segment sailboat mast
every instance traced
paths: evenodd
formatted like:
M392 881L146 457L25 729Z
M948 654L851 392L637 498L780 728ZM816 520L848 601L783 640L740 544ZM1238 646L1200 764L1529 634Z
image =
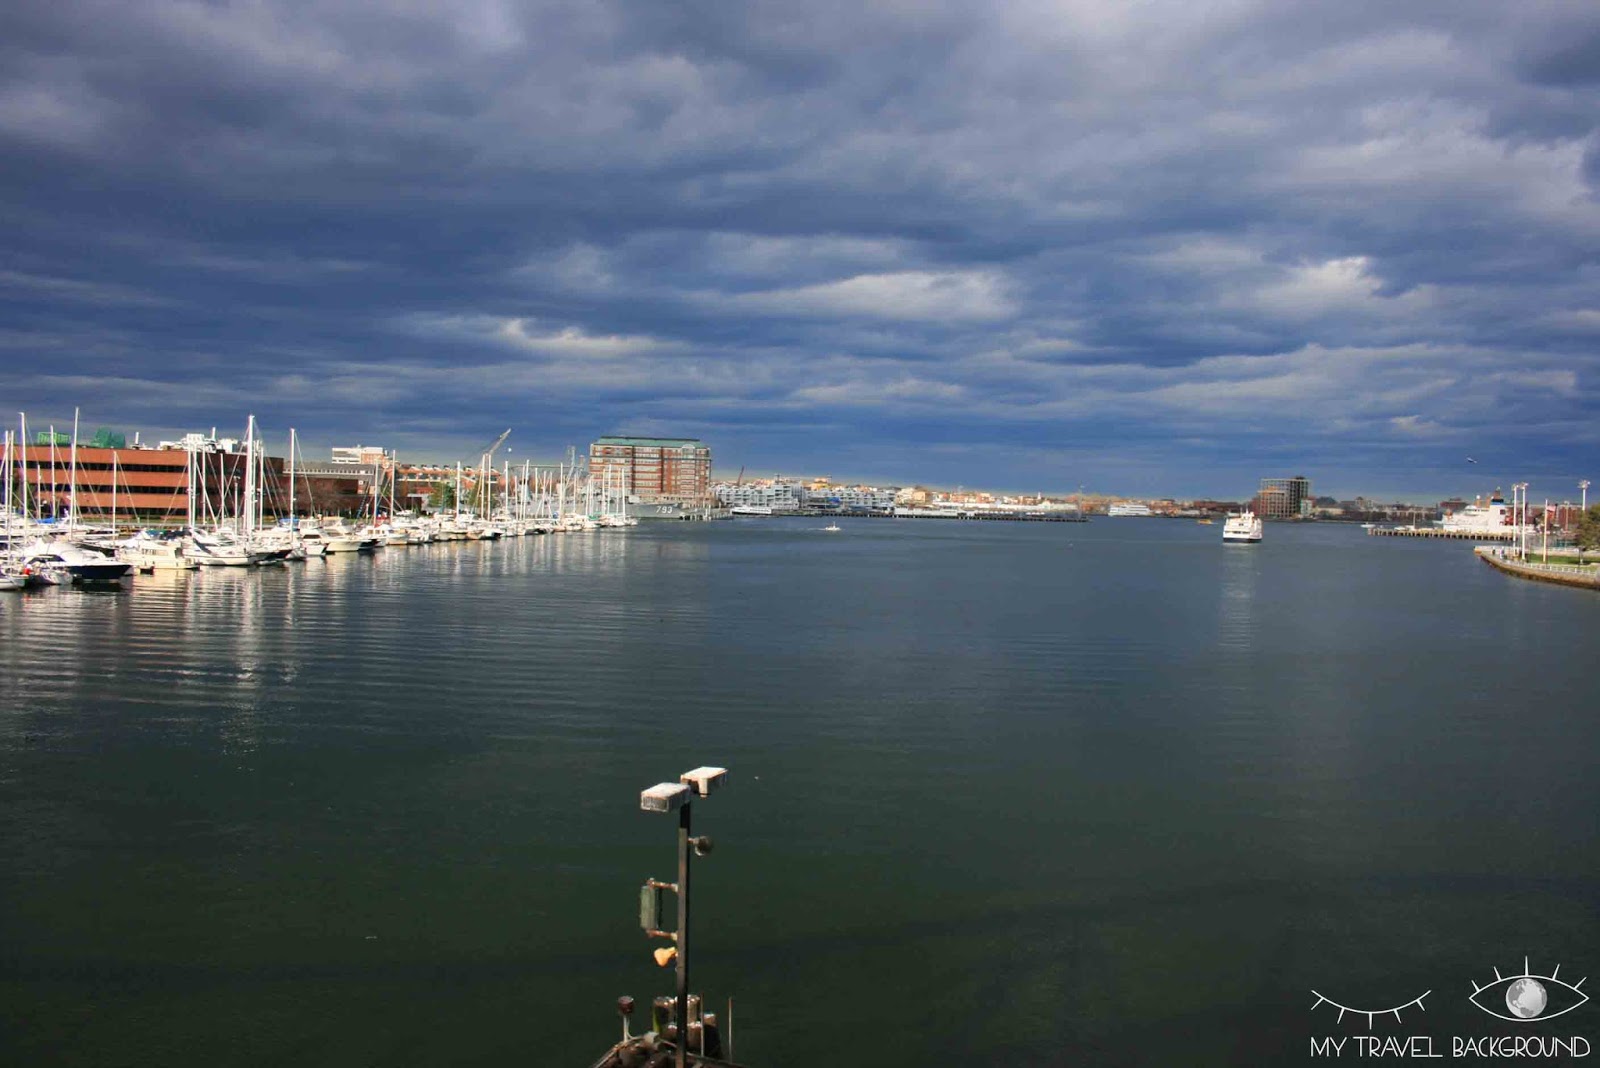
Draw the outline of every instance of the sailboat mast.
M28 502L31 496L36 502L37 494L29 485L29 470L27 456L27 440L26 417L25 413L19 413L20 427L20 434L22 441L21 474L23 485L24 502L23 513L24 520L28 519Z
M288 511L294 531L299 529L295 504L295 465L296 433L295 428L290 427L290 432L288 466Z
M79 409L75 406L70 456L69 476L70 480L69 495L69 513L68 528L69 538L76 530L78 508L77 489L77 441L79 429Z
M13 450L12 445L13 439L12 432L8 430L5 433L5 468L4 481L5 503L5 520L8 548L14 510L13 503Z
M255 521L255 426L253 413L247 420L246 463L244 493L245 499L236 520L236 528L242 537L249 538Z

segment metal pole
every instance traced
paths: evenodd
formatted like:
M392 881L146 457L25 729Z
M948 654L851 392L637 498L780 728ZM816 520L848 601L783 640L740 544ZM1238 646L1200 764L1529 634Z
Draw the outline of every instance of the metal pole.
M688 1008L689 977L688 966L688 943L689 935L691 850L690 841L692 803L686 802L680 809L678 848L679 857L677 917L677 1014L678 1040L676 1044L675 1062L676 1068L687 1068L687 1048L689 1031Z

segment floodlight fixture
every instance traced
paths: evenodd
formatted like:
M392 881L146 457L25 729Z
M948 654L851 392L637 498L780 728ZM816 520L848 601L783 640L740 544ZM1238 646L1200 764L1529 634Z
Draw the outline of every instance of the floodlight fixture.
M726 768L703 766L680 775L680 783L692 787L700 798L707 797L715 790L726 784L729 772Z
M641 792L640 805L642 811L668 813L678 810L691 800L689 787L681 783L664 782Z
M681 775L678 783L665 782L640 792L641 811L678 814L678 880L673 885L650 879L641 890L640 923L648 935L672 938L673 945L656 949L653 954L659 967L676 964L677 980L676 1017L684 1039L669 1037L675 1049L673 1058L676 1068L687 1068L688 1027L693 1015L690 1010L688 949L690 920L690 882L691 860L696 856L704 857L711 852L712 842L708 836L693 837L691 829L692 801L697 797L706 797L727 783L728 769L720 767L702 766ZM677 893L676 931L668 932L659 928L662 917L660 892L670 888Z

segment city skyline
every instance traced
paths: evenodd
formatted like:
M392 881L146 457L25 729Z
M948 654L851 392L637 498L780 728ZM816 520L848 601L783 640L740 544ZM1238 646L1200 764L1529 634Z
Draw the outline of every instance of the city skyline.
M1528 482L1535 498L1569 499L1600 464L1599 243L1600 18L1589 4L1269 5L931 4L881 9L463 3L379 11L324 0L304 5L118 5L87 19L74 6L23 4L10 18L0 90L1 228L11 255L0 273L0 396L39 429L71 419L167 438L212 427L236 437L252 412L283 442L294 425L311 451L366 441L421 460L463 457L510 425L512 458L550 460L607 434L697 437L712 447L716 473L803 471L855 482L1247 500L1261 478L1305 474L1318 494L1438 501Z
M710 481L721 486L741 479L752 484L777 480L801 482L824 480L833 484L901 488L919 487L942 493L981 493L1001 496L1160 501L1230 500L1240 504L1252 500L1269 481L1284 482L1306 477L1261 474L1254 487L1234 493L1204 493L1181 490L1161 493L1124 492L1113 487L1024 487L1006 484L963 483L939 479L861 478L835 475L819 470L764 471L716 460L713 447ZM296 447L298 460L313 468L363 465L350 457L357 452L392 457L401 469L439 467L443 470L459 463L469 477L479 465L474 456L399 456L384 443L327 444L299 439ZM1394 493L1339 485L1330 489L1309 478L1312 498L1351 502L1361 499L1377 504L1429 507L1453 500L1471 502L1516 485L1513 481L1452 493ZM200 431L174 431L158 435L79 421L79 448L93 448L104 434L126 442L125 448L185 447L180 439L212 439L243 451L244 429L233 435L219 425ZM51 433L58 439L59 463L68 463L72 416L58 422L29 418L29 444L37 452ZM524 463L551 469L567 462L567 453L546 456L518 455L513 463L514 447L506 444L495 452L493 468L497 474L505 464L517 469ZM1544 488L1528 482L1530 502L1545 497L1553 504L1585 498L1583 479L1571 485L1578 493L1564 492L1561 484L1547 480ZM267 455L287 460L286 431L278 435L257 425L257 435ZM606 435L590 443L570 447L576 459L583 462ZM6 431L20 445L16 429ZM284 447L273 447L280 438Z

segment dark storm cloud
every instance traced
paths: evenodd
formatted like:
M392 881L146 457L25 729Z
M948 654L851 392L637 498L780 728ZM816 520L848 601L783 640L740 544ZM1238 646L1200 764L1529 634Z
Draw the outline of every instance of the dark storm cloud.
M851 4L310 3L13 4L0 50L0 214L10 261L0 266L0 387L17 408L173 429L260 417L318 440L363 438L448 455L509 424L529 452L615 430L699 433L730 463L939 481L1238 493L1285 463L1344 488L1469 490L1459 455L1499 454L1496 478L1585 473L1599 444L1597 405L1596 21L1586 4L928 3Z

